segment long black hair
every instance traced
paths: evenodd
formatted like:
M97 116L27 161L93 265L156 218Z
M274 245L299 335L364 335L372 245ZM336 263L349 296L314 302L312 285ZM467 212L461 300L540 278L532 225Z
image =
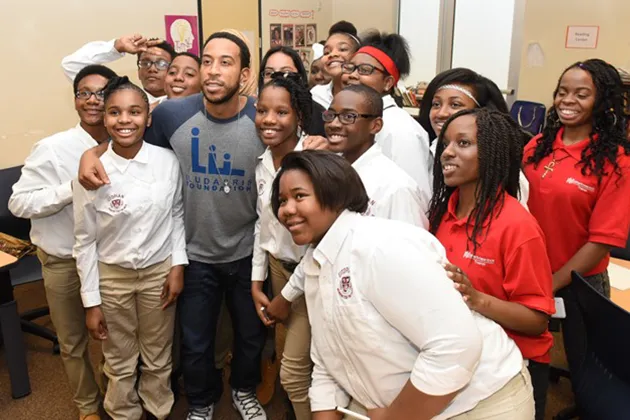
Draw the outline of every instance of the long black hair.
M481 242L482 233L489 230L493 219L501 212L504 202L503 191L518 199L519 187L520 165L523 154L522 131L519 125L507 114L485 108L477 108L470 110L463 110L451 116L443 126L438 141L433 176L433 194L429 210L430 231L435 234L447 210L450 197L457 187L449 187L445 183L439 158L445 149L443 138L451 122L460 117L470 114L476 118L479 176L475 193L475 206L468 217L466 229L468 240L472 245L473 255Z
M564 70L559 79L553 94L554 100L558 92L561 80L565 73L572 69L578 68L587 72L591 77L596 90L596 95L592 119L592 129L589 135L590 142L582 152L579 164L583 175L596 175L599 183L607 173L604 169L607 161L611 163L615 172L621 177L621 172L617 162L619 146L622 146L626 155L630 153L630 145L626 137L626 120L624 113L623 85L618 72L613 66L600 59L590 59L583 62L576 62ZM562 127L555 107L551 107L547 114L545 127L541 136L537 141L533 155L528 158L526 164L538 165L542 159L552 153L553 145L558 132Z
M427 87L423 96L420 108L419 122L429 135L430 142L437 137L430 123L430 113L434 95L440 87L449 84L465 85L471 89L473 95L479 104L481 108L488 108L497 110L505 113L509 113L507 104L498 86L491 80L467 68L454 68L443 72L434 77Z
M313 103L311 94L307 86L300 80L296 80L289 76L273 76L268 83L263 86L259 92L259 98L262 97L264 90L270 87L279 87L284 89L289 93L290 97L291 107L297 115L298 121L303 133L310 134Z
M277 53L281 53L291 58L294 65L297 70L297 74L301 77L302 82L306 87L308 84L308 79L307 72L301 59L298 52L292 48L284 46L275 46L267 51L262 60L260 68L261 73L259 76L259 91L261 90L264 84L264 79L262 75L266 66L267 62L271 56Z

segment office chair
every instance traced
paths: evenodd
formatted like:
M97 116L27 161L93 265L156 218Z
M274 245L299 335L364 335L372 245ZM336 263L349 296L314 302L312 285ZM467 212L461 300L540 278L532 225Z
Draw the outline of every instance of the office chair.
M576 272L572 272L572 283L562 291L567 317L563 323L565 347L571 373L571 380L577 408L577 413L581 420L614 420L630 418L630 364L627 359L630 352L630 314L599 293ZM556 417L556 419L564 419L572 417Z
M20 239L29 240L30 220L15 217L8 209L8 202L12 192L12 186L20 178L22 165L0 170L0 232L7 234ZM20 313L22 331L52 341L54 354L59 354L59 344L55 332L32 321L34 320L49 315L49 307L43 307ZM11 282L13 287L42 280L41 265L36 255L28 255L20 259L16 267L10 270Z

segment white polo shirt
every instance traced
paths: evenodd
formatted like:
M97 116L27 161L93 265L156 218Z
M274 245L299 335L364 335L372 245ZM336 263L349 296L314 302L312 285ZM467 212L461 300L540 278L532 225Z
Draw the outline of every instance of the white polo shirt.
M121 53L114 48L116 39L108 41L98 41L90 42L86 44L78 50L71 54L63 58L61 63L64 73L69 80L73 81L80 70L89 65L97 64L104 65L117 60L125 56L125 53ZM143 89L147 95L150 104L156 103L160 103L167 99L167 95L155 97Z
M332 103L333 99L333 81L325 85L318 85L314 86L311 90L312 99L319 104L326 110L329 108Z
M347 406L350 396L367 408L388 407L398 395L409 379L418 390L430 395L444 395L460 391L450 404L435 419L446 419L469 410L499 390L522 369L523 360L520 351L499 325L469 310L441 265L446 261L444 248L435 237L423 229L396 221L365 217L346 211L339 217L317 246L309 248L300 265L306 277L305 294L312 331L311 351L314 367L309 395L313 411L331 410L338 406Z
M429 149L429 142L428 135L419 123L405 110L397 106L392 96L386 94L383 98L383 128L376 136L376 142L381 146L383 154L403 169L418 185L423 196L424 201L429 202L432 196L431 174L433 157Z
M55 134L36 143L26 160L19 180L13 187L13 191L8 204L9 210L18 217L31 219L31 227L30 238L33 243L50 255L60 258L71 259L74 240L74 228L72 187L71 183L77 176L81 154L98 144L78 123L77 126L66 131Z
M307 246L299 246L295 244L289 231L282 225L274 214L271 204L272 185L277 174L273 162L271 151L268 147L261 156L255 170L258 195L257 206L258 219L255 226L253 255L252 260L252 281L263 281L267 276L269 254L280 260L296 263L300 261L306 250ZM295 150L301 150L301 142L299 142Z
M73 252L81 282L81 295L84 307L100 306L98 261L131 269L141 269L165 261L170 255L173 266L188 264L186 249L183 214L182 181L179 163L173 152L144 142L141 149L133 159L128 160L115 154L110 146L100 159L111 182L95 191L86 191L78 182L74 184L75 243Z
M370 200L368 208L364 215L373 216L403 221L411 224L428 228L427 214L429 202L415 181L403 170L390 159L384 155L380 145L374 144L351 165L357 171L365 187Z
M427 229L428 221L426 214L429 202L424 201L423 194L413 179L392 161L383 154L379 145L375 144L363 154L352 165L359 175L365 187L368 196L370 200L366 212L362 215L395 220L407 223ZM304 294L304 277L297 268L281 292L285 299L291 302Z

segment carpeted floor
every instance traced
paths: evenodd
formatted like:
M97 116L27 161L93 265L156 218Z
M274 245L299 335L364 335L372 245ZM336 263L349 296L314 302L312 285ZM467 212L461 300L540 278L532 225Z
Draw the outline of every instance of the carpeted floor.
M67 382L60 357L52 354L52 347L50 343L42 339L25 334L28 353L28 362L32 394L17 401L11 398L8 373L3 351L0 347L0 420L67 420L78 419L78 413L72 402L72 397ZM561 379L559 384L550 384L546 419L551 420L554 414L571 404L572 398L569 382L565 379ZM16 288L15 295L21 311L45 305L45 296L43 286L41 282ZM284 420L286 416L286 402L278 389L271 403L265 407L269 420ZM215 420L239 420L238 416L231 405L229 393L225 392L216 412ZM186 400L182 396L175 406L170 419L184 419L186 411ZM90 347L93 363L98 363L100 356L99 344L92 342ZM560 348L555 353L553 360L562 360ZM38 321L47 326L52 326L48 317ZM230 390L226 383L226 390Z

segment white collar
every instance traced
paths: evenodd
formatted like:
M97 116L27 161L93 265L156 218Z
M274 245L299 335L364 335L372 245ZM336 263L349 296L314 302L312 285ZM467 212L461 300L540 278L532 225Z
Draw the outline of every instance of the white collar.
M121 173L125 173L131 162L136 162L142 164L149 164L149 148L144 140L141 147L141 148L133 159L126 159L120 156L113 151L112 146L114 141L110 141L106 154L109 158L116 169Z
M334 263L339 253L344 242L350 231L362 216L359 214L345 209L338 217L315 248L313 252L313 259L317 261L322 266L326 259L332 264Z
M361 167L367 165L372 160L376 157L383 155L381 146L377 143L374 143L371 147L358 158L351 166L358 172L360 172Z
M91 148L98 145L99 143L82 127L80 122L76 125L75 129L77 132L81 141L87 146Z
M382 97L384 110L385 109L391 107L398 107L394 99L391 95L386 95Z

